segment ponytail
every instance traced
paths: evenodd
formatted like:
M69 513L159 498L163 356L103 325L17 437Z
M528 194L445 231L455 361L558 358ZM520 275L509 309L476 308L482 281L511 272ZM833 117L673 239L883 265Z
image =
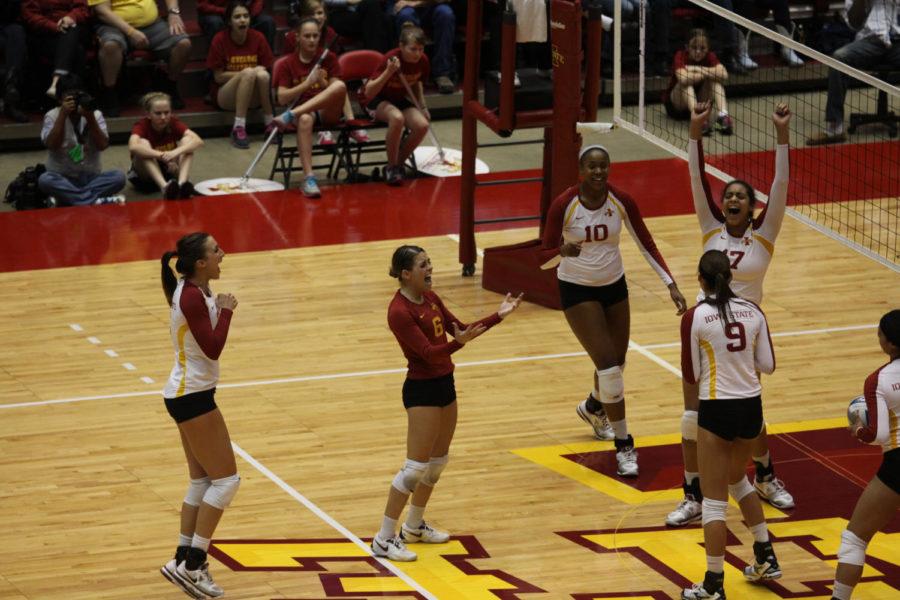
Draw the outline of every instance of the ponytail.
M703 254L700 261L698 271L706 286L716 294L714 298L708 296L702 301L716 307L720 320L725 331L732 320L732 315L729 305L729 301L737 297L730 287L732 276L730 265L728 258L721 250L709 250Z
M210 235L205 232L196 232L184 236L178 240L175 251L166 251L161 258L161 280L163 289L167 302L171 307L177 284L177 279L170 265L171 258L176 257L175 271L186 277L193 277L195 269L196 261L203 259L206 253L206 240Z
M161 280L164 293L168 304L171 306L174 293L177 286L177 279L170 265L171 258L178 256L176 251L166 251L161 258Z

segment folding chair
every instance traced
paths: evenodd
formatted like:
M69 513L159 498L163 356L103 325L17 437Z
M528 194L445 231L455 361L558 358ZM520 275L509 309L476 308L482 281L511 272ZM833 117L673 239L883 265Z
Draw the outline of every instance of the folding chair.
M359 170L361 166L384 165L384 159L361 162L362 154L387 151L384 140L373 140L363 143L357 142L350 137L351 132L361 129L384 129L387 125L366 115L346 122L337 141L338 157L334 174L337 178L342 170L347 172L346 180L352 182L360 179ZM353 50L340 55L338 59L342 78L345 82L352 97L351 90L356 90L372 75L385 58L382 53L371 50ZM357 114L365 112L360 110Z

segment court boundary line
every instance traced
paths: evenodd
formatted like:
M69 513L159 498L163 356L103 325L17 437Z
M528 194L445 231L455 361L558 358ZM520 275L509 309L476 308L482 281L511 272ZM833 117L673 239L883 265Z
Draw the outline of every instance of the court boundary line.
M357 546L416 591L429 600L437 600L436 596L432 594L421 584L388 560L374 555L369 546L360 538L327 513L251 455L232 439L231 444L234 451L249 464L315 515L334 529L352 543Z
M406 368L387 369L301 376L262 380L258 380L221 384L217 389L231 389L305 382L406 373ZM108 400L137 397L158 396L162 394L162 389L77 397L6 404L0 404L0 410L76 403L85 401ZM456 367L460 368L581 357L587 356L585 351L501 358L456 363ZM630 339L629 347L658 365L680 376L681 371L649 351L655 349L679 347L681 342L673 342L641 345ZM772 338L803 336L855 331L878 328L876 324L865 324L830 328L773 333Z

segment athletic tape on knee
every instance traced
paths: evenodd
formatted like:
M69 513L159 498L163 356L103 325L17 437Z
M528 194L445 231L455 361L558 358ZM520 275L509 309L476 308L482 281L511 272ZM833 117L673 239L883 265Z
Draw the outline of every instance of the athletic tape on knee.
M868 543L857 536L852 532L845 529L841 535L841 542L837 554L839 563L851 564L852 565L863 566L865 561L866 550Z
M184 499L184 503L191 506L198 507L203 500L205 494L211 483L210 479L207 477L196 479L191 479Z
M441 457L432 457L429 461L427 470L421 480L421 483L430 487L433 487L438 481L442 472L448 463L449 455L445 455Z
M729 494L736 502L740 502L745 497L750 494L754 493L754 489L745 475L739 482L733 484L729 484L728 489Z
M715 500L708 498L704 498L702 502L702 521L703 525L716 521L725 521L728 504L728 501Z
M211 480L211 485L207 490L203 498L203 502L221 510L223 510L228 507L236 494L240 484L240 479L239 475L235 474L223 478Z
M402 492L408 494L413 492L416 486L423 477L425 472L428 467L428 463L425 463L407 459L402 467L395 476L392 482L393 487Z
M624 382L620 365L602 370L597 370L598 385L600 394L600 401L604 403L617 403L624 400Z
M698 411L692 410L684 410L681 421L681 428L682 438L686 440L695 441L697 440L698 423Z

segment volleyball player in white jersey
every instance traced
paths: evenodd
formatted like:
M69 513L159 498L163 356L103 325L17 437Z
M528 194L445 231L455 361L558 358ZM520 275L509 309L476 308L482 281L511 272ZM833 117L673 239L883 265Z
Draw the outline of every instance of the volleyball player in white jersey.
M601 146L592 145L582 149L579 155L579 184L568 189L555 199L548 212L542 242L546 259L558 254L562 257L557 272L562 306L568 323L591 359L596 369L593 392L576 407L578 415L591 425L597 438L615 441L618 475L628 477L638 476L637 453L625 419L623 368L629 339L630 315L627 287L619 244L623 228L627 228L647 261L668 288L680 315L686 310L686 303L643 221L635 201L607 182L610 166L609 153Z
M752 186L741 180L733 180L725 186L721 209L713 200L705 173L702 148L702 129L710 109L710 103L698 103L691 117L689 149L689 165L693 199L703 238L703 250L716 249L726 253L730 261L733 278L732 288L737 295L758 304L762 301L763 280L770 263L785 211L789 177L789 125L791 114L787 104L778 103L772 116L777 134L775 174L767 203L758 216L754 218L755 194ZM682 448L685 471L683 486L685 497L666 518L666 525L681 526L700 519L702 510L702 495L698 479L696 440L697 430L697 387L683 381L683 389L685 410L682 419ZM752 454L756 472L754 485L758 495L780 509L794 508L794 500L781 481L776 477L768 449L765 423L754 445Z
M865 559L867 546L874 534L891 522L900 507L900 309L895 309L881 317L877 336L881 348L891 360L868 376L863 387L868 416L868 425L855 420L850 426L851 433L862 442L882 445L883 453L882 465L863 492L856 505L846 530L842 533L832 600L850 600L854 588L861 576Z
M178 427L189 470L190 482L182 505L179 541L174 558L161 568L162 575L189 595L198 598L223 596L224 591L210 578L206 557L211 538L224 510L236 494L240 482L226 424L213 398L219 374L218 359L224 347L231 319L237 300L230 294L213 295L208 282L219 277L224 253L210 234L199 232L184 236L177 243L176 251L164 253L161 259L161 274L163 289L170 308L170 332L175 355L175 363L164 390L165 406ZM172 257L177 257L175 268L183 277L176 279L170 265Z
M765 316L756 304L736 296L729 286L732 276L729 258L720 250L707 250L700 259L698 277L704 298L684 315L681 322L682 373L687 382L699 385L698 454L703 500L703 523L707 568L704 581L684 590L681 597L686 600L707 599L724 599L724 560L727 530L725 521L729 495L738 503L746 524L754 536L754 563L744 569L744 575L750 582L780 578L781 572L770 541L760 501L747 478L745 467L751 452L751 441L758 436L763 421L759 372L770 374L775 370L775 359Z

